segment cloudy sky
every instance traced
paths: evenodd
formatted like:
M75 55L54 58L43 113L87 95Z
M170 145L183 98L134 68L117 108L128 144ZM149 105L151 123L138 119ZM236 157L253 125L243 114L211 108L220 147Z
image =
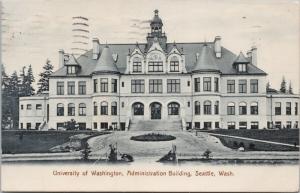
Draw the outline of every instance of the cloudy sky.
M58 50L63 49L69 53L72 40L72 16L84 16L89 18L90 38L98 37L101 43L126 43L145 42L146 33L150 30L148 20L152 18L154 9L158 9L164 24L164 30L167 34L169 42L190 42L213 41L216 35L222 36L222 45L236 53L242 51L246 53L253 44L258 48L258 66L269 74L268 78L273 88L278 88L282 77L285 76L287 81L292 81L293 89L297 92L299 88L299 0L228 0L224 1L210 0L112 0L85 0L2 0L3 5L2 22L2 50L3 62L8 73L15 70L19 71L23 65L32 64L36 75L40 72L45 61L48 57L57 70L58 63Z

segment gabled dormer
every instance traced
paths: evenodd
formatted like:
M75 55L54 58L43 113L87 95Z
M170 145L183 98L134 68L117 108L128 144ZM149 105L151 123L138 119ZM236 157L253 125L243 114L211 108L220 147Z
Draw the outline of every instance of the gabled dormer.
M182 51L180 51L177 47L175 41L172 47L172 48L168 54L167 59L167 72L170 73L181 73L186 72L185 63L185 57Z
M152 45L148 51L146 55L146 72L149 73L163 73L167 72L166 59L166 55L164 51L160 45L157 39L155 39Z
M240 53L236 59L233 64L233 66L239 74L240 73L247 73L248 71L248 64L250 63L248 59L246 58L242 52L240 52Z
M135 74L144 73L145 71L144 64L145 62L144 55L141 50L138 43L136 43L136 45L133 51L129 53L127 63L127 73L131 73Z
M81 67L77 61L74 55L73 54L69 55L70 54L65 54L64 57L64 65L66 66L67 70L67 75L75 75L80 71Z

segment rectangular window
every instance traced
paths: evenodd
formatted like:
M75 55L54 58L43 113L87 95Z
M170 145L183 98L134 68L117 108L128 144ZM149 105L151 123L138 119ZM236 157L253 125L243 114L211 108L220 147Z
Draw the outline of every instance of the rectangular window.
M20 123L20 126L22 130L23 128L23 123Z
M64 95L64 82L57 82L57 95Z
M251 105L250 110L251 115L258 115L258 105Z
M227 93L235 93L235 80L227 80Z
M97 122L94 122L93 124L93 128L96 129L97 129Z
M100 107L101 115L108 115L108 106L102 106Z
M187 106L190 107L190 102L187 102Z
M189 88L190 84L190 81L187 81L187 85Z
M81 95L85 95L86 93L86 81L79 81L78 86L78 94Z
M38 130L41 124L42 123L36 123L35 128L36 129Z
M149 92L152 93L162 93L162 80L160 79L150 79L149 82Z
M101 78L100 81L100 92L108 92L108 79L106 78Z
M247 113L247 106L239 106L239 115L246 115Z
M131 80L131 92L134 93L144 93L144 80L138 79L136 80Z
M97 104L94 104L94 115L95 115L99 114L96 112L98 112L98 108Z
M200 129L200 122L195 122L195 127L196 129Z
M235 106L227 106L227 114L230 115L235 115Z
M59 122L55 125L57 125L57 130L64 130L64 123Z
M242 79L244 80L239 80L239 93L247 93L247 80L246 80Z
M291 115L291 102L286 102L286 115Z
M227 125L228 129L235 129L235 122L228 122Z
M215 92L219 92L219 78L215 77L214 80L214 90Z
M258 80L256 79L251 79L250 82L250 92L253 93L258 93Z
M179 72L179 61L170 61L170 72Z
M286 128L289 129L292 127L292 122L291 121L287 121L286 124Z
M27 108L25 109L30 110L32 109L32 105L31 104L27 104Z
M170 93L180 93L180 79L168 79L167 82L167 92Z
M281 121L276 121L275 124L275 128L280 129L281 129Z
M296 101L295 106L295 115L298 115L298 103Z
M215 128L218 129L219 127L219 122L215 122Z
M108 123L106 122L101 122L100 127L101 125L101 129L108 129Z
M247 129L247 122L239 122L239 129Z
M74 66L67 66L67 74L75 74L76 72L76 67Z
M112 122L112 126L113 130L116 130L117 128L117 124L118 126L117 122Z
M204 77L203 80L203 91L211 91L211 77Z
M247 68L246 64L239 64L238 67L238 71L241 72L247 72Z
M281 102L276 102L275 105L275 115L281 115Z
M148 65L148 72L163 72L163 62L149 62Z
M111 108L111 115L117 115L117 105L112 105Z
M79 129L80 130L86 130L86 123L78 123Z
M200 92L200 78L194 78L195 92Z
M31 129L31 123L27 123L26 125L26 129Z
M212 123L210 122L204 122L204 129L211 129L212 125Z
M142 63L139 61L134 61L133 64L133 72L138 73L142 72Z
M258 129L259 127L259 123L257 122L251 122L251 129Z
M94 93L97 93L98 91L98 80L96 79L93 80L94 86Z
M111 82L112 80L111 84L112 88L111 87L112 91L110 92L114 93L117 93L117 89L118 91L117 87L118 83L117 85L117 79L112 79Z
M74 81L70 81L66 84L68 84L68 95L75 95L75 82Z
M122 87L124 87L124 82L122 82Z
M21 110L25 109L24 108L24 105L21 105Z
M42 108L42 104L36 104L36 110L41 110Z

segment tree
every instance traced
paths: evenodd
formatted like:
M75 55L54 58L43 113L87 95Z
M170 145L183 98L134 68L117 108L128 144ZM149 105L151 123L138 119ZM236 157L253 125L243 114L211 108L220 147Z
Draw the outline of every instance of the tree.
M289 94L293 94L293 91L291 82L290 80L288 91Z
M282 80L280 88L280 90L282 93L286 93L287 90L286 85L285 77L283 77Z
M49 77L53 72L53 66L50 61L50 60L47 59L46 63L43 67L43 69L44 71L39 74L40 78L38 82L39 87L37 93L42 93L44 91L49 91Z
M34 75L33 77L33 72L32 67L30 64L29 67L27 71L25 82L25 90L26 96L30 96L35 94L34 93L35 89L32 86L32 85L35 80Z
M18 75L16 71L14 71L10 78L9 82L8 91L8 97L7 102L9 106L9 111L7 115L12 122L14 128L16 128L18 127L19 117L19 103L20 85L20 81Z
M10 120L9 116L11 111L10 112L10 108L9 99L10 99L9 94L9 87L10 79L8 75L6 74L5 69L3 64L1 67L2 80L1 78L1 90L2 102L1 100L2 106L2 115L1 124L2 128L6 128L10 126Z

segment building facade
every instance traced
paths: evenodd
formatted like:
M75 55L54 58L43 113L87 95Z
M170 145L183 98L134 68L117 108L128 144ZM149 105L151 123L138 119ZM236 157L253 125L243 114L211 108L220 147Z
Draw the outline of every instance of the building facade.
M131 123L147 121L180 121L183 129L213 129L217 128L232 129L257 129L278 127L279 128L298 128L299 115L298 117L299 96L294 94L283 94L278 92L266 90L266 73L257 67L257 50L254 46L245 57L242 52L236 55L221 45L221 36L216 36L213 42L175 43L167 43L167 37L163 30L163 23L156 9L150 24L150 33L147 34L146 43L122 44L100 44L98 39L93 39L93 48L80 57L76 58L71 54L66 54L63 50L59 50L59 69L51 75L49 82L49 92L47 97L43 96L21 97L20 102L20 128L42 128L37 122L48 128L63 129L68 121L74 120L80 129L93 129L97 130L110 128L130 131ZM42 108L47 110L38 111L36 108L24 109L27 104L37 105L36 101L42 104ZM28 111L34 111L35 116Z

